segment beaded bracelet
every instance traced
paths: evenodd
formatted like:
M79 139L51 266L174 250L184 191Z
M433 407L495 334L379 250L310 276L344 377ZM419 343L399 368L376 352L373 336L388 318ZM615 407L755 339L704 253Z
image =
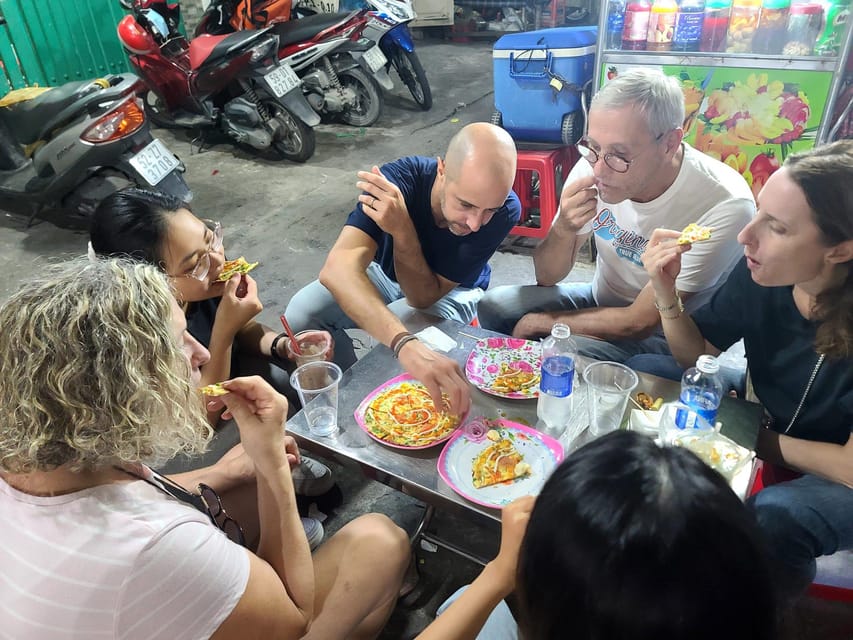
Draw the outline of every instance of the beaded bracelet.
M680 297L676 291L675 297L675 301L671 304L667 306L661 306L655 299L654 306L659 312L662 318L668 320L673 320L679 318L684 311L684 307ZM663 315L674 309L678 309L676 315Z
M409 342L418 340L417 336L409 334L400 339L396 344L393 350L394 359L398 359L403 346Z

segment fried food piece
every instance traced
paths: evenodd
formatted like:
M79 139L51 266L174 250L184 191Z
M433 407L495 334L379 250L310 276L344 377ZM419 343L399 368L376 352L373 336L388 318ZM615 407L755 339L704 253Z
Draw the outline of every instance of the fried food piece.
M226 389L225 389L222 382L214 383L198 388L203 395L212 397L221 396L230 392Z
M222 271L217 279L218 282L224 282L230 280L235 274L245 274L255 268L259 263L248 263L243 256L242 256L237 259L224 262Z
M690 244L701 241L711 239L713 229L710 227L704 227L694 223L690 223L682 230L681 235L677 240L677 244L682 245Z
M496 484L513 480L530 474L532 470L528 463L523 462L523 457L514 446L511 440L502 438L482 451L473 462L472 469L472 480L475 488L479 489Z

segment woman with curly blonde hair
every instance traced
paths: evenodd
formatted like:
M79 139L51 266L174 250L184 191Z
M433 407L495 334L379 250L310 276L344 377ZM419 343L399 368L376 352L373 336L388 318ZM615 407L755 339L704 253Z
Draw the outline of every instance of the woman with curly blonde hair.
M312 556L299 518L290 470L300 459L294 440L284 432L288 401L259 377L234 379L224 383L228 393L207 406L236 419L243 443L212 467L168 479L150 469L181 452L193 454L203 452L212 433L196 388L209 353L186 331L186 321L163 274L154 267L125 261L82 259L47 268L0 307L0 510L4 515L0 546L4 586L0 607L0 627L8 637L65 639L294 638L375 638L394 605L409 555L407 536L384 516L370 513L346 525ZM235 498L232 490L251 484L258 495L254 504ZM257 553L242 546L255 536L237 523L249 524L253 515L258 529ZM236 482L242 477L257 477L257 483Z

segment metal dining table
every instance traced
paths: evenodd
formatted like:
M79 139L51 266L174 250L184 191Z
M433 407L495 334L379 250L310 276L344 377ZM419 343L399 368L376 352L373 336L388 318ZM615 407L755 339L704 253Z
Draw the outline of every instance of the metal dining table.
M305 412L301 410L287 422L287 431L295 437L302 448L345 464L357 464L367 476L426 503L425 515L412 538L413 544L420 538L477 562L484 563L477 555L429 532L428 525L436 509L482 520L488 525L500 521L500 510L486 507L470 502L452 490L440 477L436 466L442 445L420 450L406 450L385 445L370 437L355 421L354 412L363 399L381 384L402 373L403 369L388 347L377 345L344 374L339 387L338 410L339 433L329 437L314 435L309 431ZM409 331L416 332L430 326L435 326L457 343L446 355L457 361L464 372L466 360L479 339L502 335L476 327L412 311L402 318ZM725 396L719 408L718 419L723 425L723 433L743 446L753 450L763 414L760 405ZM470 417L481 416L492 419L500 418L532 426L537 422L535 399L507 399L485 393L472 385ZM575 384L573 414L566 434L579 434L570 441L560 438L567 455L592 438L589 434L585 384L578 374ZM639 384L635 391L643 391L654 397L663 397L665 401L677 400L680 389L680 383L638 372ZM580 372L588 359L580 358L576 371ZM628 404L626 416L632 407Z

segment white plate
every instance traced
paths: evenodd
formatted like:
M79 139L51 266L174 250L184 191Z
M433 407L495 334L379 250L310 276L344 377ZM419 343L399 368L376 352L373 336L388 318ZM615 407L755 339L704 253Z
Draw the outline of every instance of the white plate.
M180 165L179 161L166 147L159 139L155 139L128 161L151 186L155 186L161 181L172 171Z
M263 77L276 97L281 97L290 91L299 86L301 81L294 71L286 64L282 63Z
M438 471L443 480L459 495L479 505L495 508L500 508L520 497L528 495L538 495L547 479L564 456L563 447L558 441L527 426L501 419L493 422L503 437L510 438L525 462L531 465L532 470L529 475L515 480L478 489L473 485L472 474L473 463L479 453L494 443L486 437L475 438L467 432L465 425L457 431L444 447L438 461Z

